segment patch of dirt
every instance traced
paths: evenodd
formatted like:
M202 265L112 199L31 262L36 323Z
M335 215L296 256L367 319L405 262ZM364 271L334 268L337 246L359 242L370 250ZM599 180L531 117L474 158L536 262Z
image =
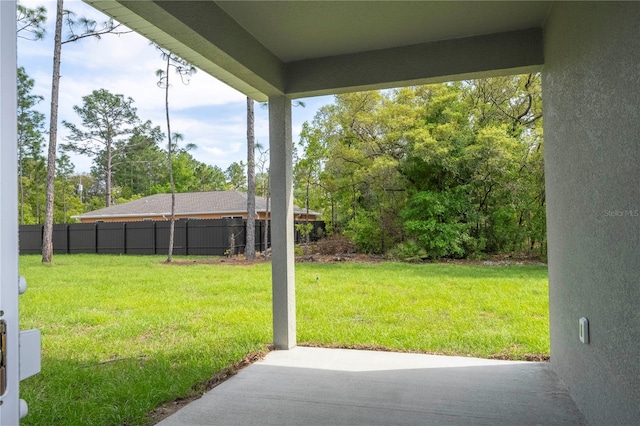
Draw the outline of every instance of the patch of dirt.
M521 266L525 265L546 266L548 265L536 256L512 255L489 255L482 259L441 259L436 262L440 263L465 265L484 266Z
M550 356L545 354L523 354L522 358L518 358L514 360L520 360L535 362L546 362L550 361ZM515 359L504 354L501 353L497 354L489 355L488 359L505 360L513 360Z
M308 243L295 244L295 263L317 263L326 264L343 262L373 264L388 261L399 261L382 255L372 255L356 253L356 246L352 241L342 235L333 235ZM525 265L546 266L546 259L532 254L506 254L488 255L482 254L480 258L474 259L438 259L432 260L426 259L420 263L426 263L498 267L521 266ZM271 248L267 248L266 257L263 252L256 252L254 260L247 261L244 254L222 257L199 257L194 259L184 258L173 260L172 265L221 264L239 266L250 266L271 261Z
M305 254L296 256L295 259L296 263L319 263L323 264L338 263L356 263L375 264L388 261L387 257L380 255L372 255L347 252L327 253L323 251L315 251L320 247L313 245L306 250ZM547 266L538 257L524 256L498 255L492 255L484 258L475 260L465 259L441 259L426 263L434 263L464 265L498 267L532 265L539 266ZM256 253L254 260L248 261L243 254L229 257L200 257L193 259L174 259L171 264L183 266L188 265L215 264L241 266L250 266L272 261L269 255L266 261L262 253Z
M340 349L366 350L371 351L393 352L398 353L410 353L434 355L445 356L471 356L462 354L424 351L414 351L394 349L378 345L365 345L355 344L351 345L337 344L323 344L315 342L305 342L301 343L298 343L298 346L323 348ZM497 354L489 355L488 359L528 361L537 362L545 362L550 360L549 355L543 354L525 354L521 357L517 357L509 356L505 353L501 353Z
M379 263L385 261L385 257L381 256L358 254L340 254L332 255L315 253L313 254L297 256L295 258L296 263L341 263L345 262L362 263ZM184 266L193 265L212 264L242 266L250 266L267 262L271 262L271 259L265 260L262 255L257 256L254 260L249 261L242 255L235 255L237 256L219 258L215 257L210 258L182 259L173 260L171 265L177 265Z
M227 265L250 266L267 262L271 260L265 260L261 254L255 256L254 260L248 261L244 255L237 255L229 257L200 257L192 259L179 259L171 261L171 265L177 265L181 266L209 264L214 265L214 264Z
M513 344L506 348L504 348L500 353L493 354L488 357L489 359L506 360L521 360L537 362L545 362L550 360L550 356L546 354L531 354L527 353L522 355L513 356L521 346L517 344Z
M255 362L263 359L269 351L273 350L273 346L269 345L266 351L261 351L250 353L241 360L227 367L205 382L195 385L192 389L192 394L184 398L179 398L173 401L167 403L157 408L150 413L150 420L149 425L155 425L169 416L173 414L186 405L202 397L207 392L211 390L239 372L239 371Z
M384 352L405 353L412 353L421 354L450 356L451 354L437 352L417 351L403 350L391 348L379 345L372 345L352 344L348 345L344 344L326 344L315 342L304 342L296 344L299 346L317 348L342 349L376 351Z
M325 254L316 253L307 255L297 256L295 260L298 263L342 263L346 262L353 263L380 263L386 260L383 256L369 255L352 253L330 254Z

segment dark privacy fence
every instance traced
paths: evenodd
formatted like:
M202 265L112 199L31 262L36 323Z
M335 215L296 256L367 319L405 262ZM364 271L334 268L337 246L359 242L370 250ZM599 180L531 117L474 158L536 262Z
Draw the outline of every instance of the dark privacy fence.
M103 222L87 224L62 224L53 226L53 241L54 253L74 254L79 253L120 254L164 254L168 252L169 230L170 222ZM246 219L214 219L210 220L179 220L175 222L174 245L173 253L177 255L207 255L222 256L228 254L232 234L235 243L234 254L244 253L246 233ZM21 254L37 254L41 252L43 225L21 225L19 229L19 246ZM265 222L256 220L256 242L255 247L258 252L264 249L264 230ZM312 242L324 234L325 224L321 221L309 221L314 226L310 235ZM296 243L304 242L304 237L296 227L295 236ZM270 245L270 227L269 229L269 247ZM303 224L307 222L295 222Z

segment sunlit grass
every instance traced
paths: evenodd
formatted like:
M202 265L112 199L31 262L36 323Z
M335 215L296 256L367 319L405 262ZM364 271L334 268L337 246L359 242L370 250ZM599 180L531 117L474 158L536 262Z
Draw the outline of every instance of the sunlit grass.
M528 354L549 354L547 280L546 267L489 267L434 264L428 265L411 265L395 263L377 265L348 264L332 265L299 265L297 278L298 300L298 340L327 344L384 346L393 349L486 357L497 356L519 359Z
M21 273L27 277L29 291L21 296L21 328L40 328L43 338L42 373L22 383L21 396L29 402L30 413L22 422L26 425L136 425L148 423L148 413L162 403L198 392L200 385L217 372L251 352L264 349L271 339L271 296L269 263L251 266L211 265L165 265L162 257L75 255L54 257L54 265L42 265L38 256L21 256ZM446 265L412 265L388 263L371 265L349 264L297 264L298 341L343 346L383 346L391 349L479 356L499 355L517 359L528 353L549 353L546 267L481 267Z

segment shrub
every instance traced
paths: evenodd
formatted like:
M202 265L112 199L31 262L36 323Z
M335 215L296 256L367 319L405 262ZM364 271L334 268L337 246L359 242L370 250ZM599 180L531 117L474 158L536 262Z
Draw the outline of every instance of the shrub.
M379 254L383 252L383 231L381 228L379 219L374 212L369 212L361 210L357 214L355 218L351 220L344 234L352 239L356 246L358 253Z
M409 235L416 239L419 245L425 249L428 256L433 258L446 257L461 257L465 255L465 248L470 246L469 224L465 220L465 216L470 209L468 198L464 191L464 186L448 192L424 191L414 193L403 211L403 216L405 229Z
M428 258L428 255L425 249L421 248L418 243L414 240L408 240L397 245L388 253L388 257L405 262L409 262L414 263L421 262Z

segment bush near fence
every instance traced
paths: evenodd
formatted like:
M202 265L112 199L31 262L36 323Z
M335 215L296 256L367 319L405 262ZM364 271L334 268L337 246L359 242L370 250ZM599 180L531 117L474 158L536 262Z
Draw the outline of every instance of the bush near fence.
M155 222L106 222L53 225L53 241L54 253L61 254L92 253L105 254L128 254L147 255L168 253L168 246L170 221ZM178 255L206 255L221 256L229 254L231 235L234 235L235 244L234 254L244 253L246 234L246 219L190 219L175 221L174 249L173 254ZM43 225L20 225L19 230L19 248L21 254L41 254ZM265 220L256 220L255 233L256 251L261 251L265 249L264 234ZM324 221L312 221L313 227L311 239L315 241L324 234L325 226ZM306 240L299 232L295 231L295 242L300 243ZM270 248L270 227L267 244Z

